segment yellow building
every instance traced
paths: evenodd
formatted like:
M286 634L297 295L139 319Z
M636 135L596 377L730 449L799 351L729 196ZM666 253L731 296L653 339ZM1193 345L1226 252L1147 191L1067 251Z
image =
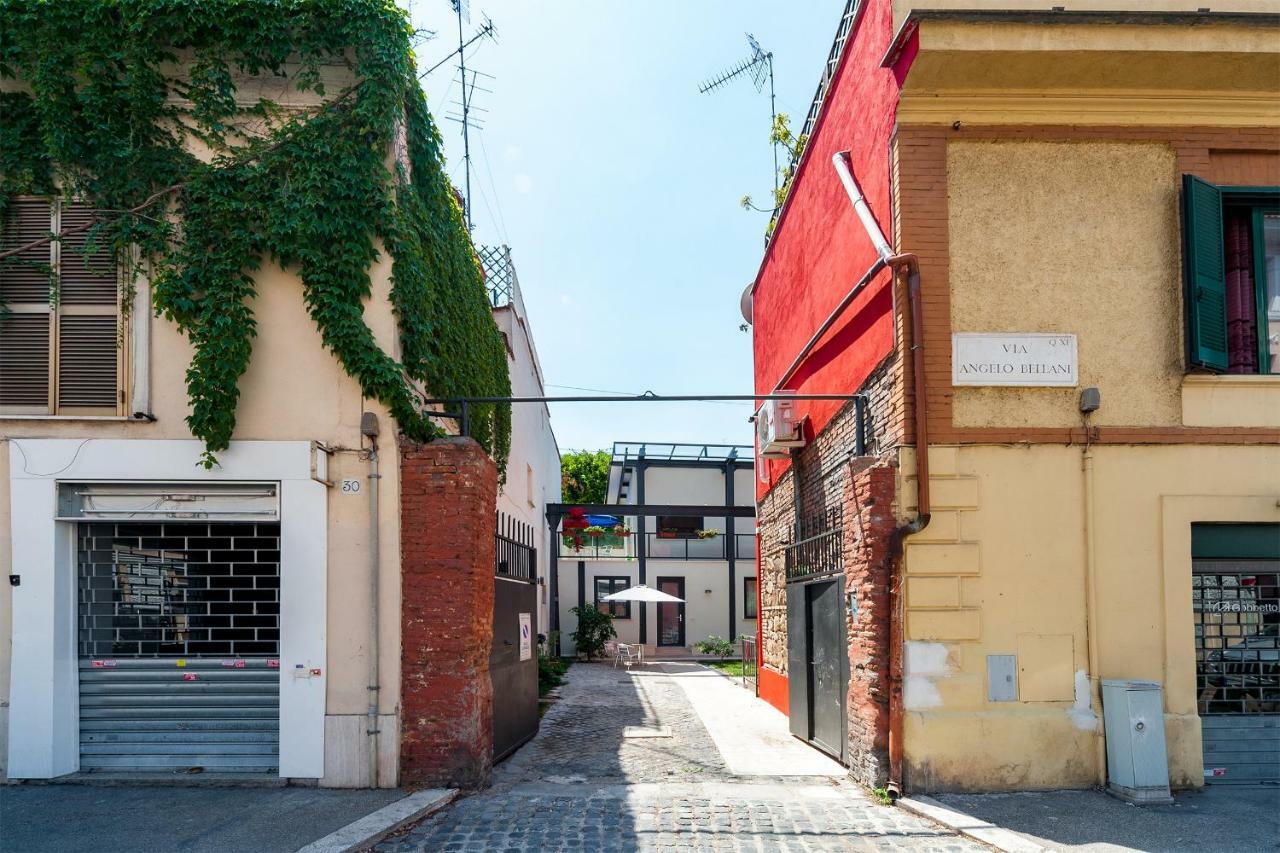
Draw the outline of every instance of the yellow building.
M814 369L785 387L808 393L855 388L867 396L869 453L894 471L893 512L899 525L928 513L922 530L901 530L902 558L885 576L858 555L873 535L854 501L868 481L861 467L838 467L841 428L860 411L815 412L805 449L776 471L761 501L763 692L771 673L788 680L792 721L815 703L794 685L808 676L782 657L786 626L767 615L794 607L801 573L792 570L795 519L839 505L843 478L845 564L829 567L850 589L847 763L869 784L890 779L916 791L1030 789L1097 785L1120 777L1129 730L1104 722L1103 681L1150 681L1163 687L1163 718L1125 717L1148 740L1162 722L1172 786L1280 778L1280 675L1276 635L1280 608L1280 20L1265 3L1197 4L1068 3L1052 10L1018 2L923 2L866 3L833 54L842 61L819 105L810 143L754 290L758 391L773 388L797 349L778 357L772 299L828 272L789 264L793 243L808 238L811 257L839 255L842 243L865 247L836 277L848 287L877 256L831 168L831 152L842 152L890 244L881 256L896 271L892 300L854 299L823 341L830 342L847 326L862 329L849 350L872 347L879 310L893 321L885 353ZM787 308L802 342L839 300L830 294L822 305ZM916 471L922 436L928 445L929 506L919 507ZM840 199L822 236L802 227L809 212ZM891 113L880 154L876 112L866 92Z

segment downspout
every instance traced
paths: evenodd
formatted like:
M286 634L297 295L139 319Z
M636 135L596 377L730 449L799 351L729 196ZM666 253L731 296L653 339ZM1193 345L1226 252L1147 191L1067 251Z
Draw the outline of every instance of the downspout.
M379 733L380 689L380 547L379 484L378 425L376 415L367 411L362 415L361 433L370 440L369 460L370 464L369 482L370 504L370 557L371 563L370 590L368 684L369 700L367 715L367 733L369 737L369 761L370 787L378 789L380 780Z
M1100 687L1100 659L1098 637L1096 587L1096 565L1094 463L1089 418L1085 413L1084 420L1085 442L1082 457L1084 516L1083 520L1085 545L1085 625L1091 710L1101 708ZM1098 785L1105 788L1107 781L1106 741L1101 731L1095 731L1095 757ZM1095 725L1100 725L1100 717Z
M876 273L880 266L890 266L896 275L905 272L907 279L907 305L910 334L906 344L911 361L914 396L913 408L916 446L917 512L913 520L897 527L891 536L888 560L888 585L890 608L889 631L889 779L886 787L890 796L895 798L902 792L903 746L903 706L902 697L904 636L903 625L902 567L903 541L906 537L922 531L930 522L927 410L927 388L924 369L920 271L917 257L910 253L894 254L859 188L845 151L832 155L833 164L854 208L878 254L877 263L864 279ZM864 282L860 282L842 305L849 301Z

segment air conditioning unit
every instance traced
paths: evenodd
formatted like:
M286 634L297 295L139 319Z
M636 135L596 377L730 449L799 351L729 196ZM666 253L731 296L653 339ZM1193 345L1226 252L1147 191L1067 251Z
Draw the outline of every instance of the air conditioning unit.
M757 445L761 456L765 458L787 458L789 449L803 447L805 443L800 423L795 414L795 405L792 400L767 400L756 414Z

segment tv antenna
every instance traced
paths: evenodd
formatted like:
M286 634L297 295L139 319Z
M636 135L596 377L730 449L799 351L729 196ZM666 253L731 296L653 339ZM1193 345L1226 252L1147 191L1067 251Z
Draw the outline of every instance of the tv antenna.
M461 93L460 100L453 103L460 108L460 113L450 114L445 117L461 123L464 149L465 192L463 198L464 214L469 232L473 227L471 192L471 161L469 143L469 132L472 127L483 130L483 125L471 116L472 110L484 113L489 111L473 105L473 97L476 91L491 94L493 90L477 86L477 79L481 76L493 81L493 76L466 67L465 50L476 41L486 36L496 41L496 28L486 15L480 28L468 40L464 34L464 20L469 22L469 0L449 0L458 23L458 48L424 73L424 77L456 55L458 59Z
M752 53L749 56L723 71L719 75L709 78L699 85L699 93L709 93L740 77L750 77L758 93L762 92L767 79L770 92L771 134L776 120L776 101L774 88L773 59L772 52L764 50L752 34L745 33ZM776 139L773 143L774 177L775 198L779 187L778 144Z

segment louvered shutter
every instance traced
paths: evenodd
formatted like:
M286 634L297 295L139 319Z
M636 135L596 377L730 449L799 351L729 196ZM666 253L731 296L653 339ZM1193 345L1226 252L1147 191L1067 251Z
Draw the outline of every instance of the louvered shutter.
M118 368L117 361L118 340L116 316L112 315L64 315L59 318L58 408L117 407Z
M51 309L49 303L51 275L51 245L46 243L0 263L0 372L0 408L27 413L48 413L50 404L50 359ZM50 204L44 199L13 198L8 200L4 214L0 249L13 249L48 235L52 226Z
M1228 366L1227 339L1227 310L1222 194L1219 188L1192 175L1183 175L1183 214L1188 354L1190 364L1225 373Z
M92 227L66 237L60 241L59 274L59 302L63 305L93 305L114 307L117 302L118 287L114 257L108 248L99 245L89 248ZM61 206L60 229L64 230L89 225L93 219L92 211L85 204L65 203Z

